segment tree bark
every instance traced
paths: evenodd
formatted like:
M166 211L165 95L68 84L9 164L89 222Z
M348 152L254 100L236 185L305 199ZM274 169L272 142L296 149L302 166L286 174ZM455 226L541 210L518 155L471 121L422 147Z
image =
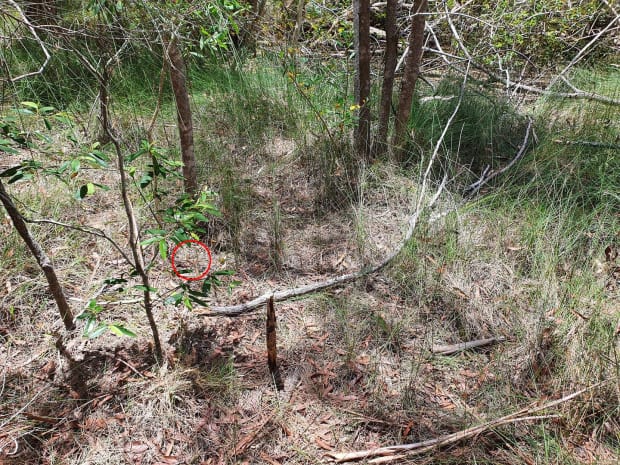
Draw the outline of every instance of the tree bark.
M387 148L387 141L392 103L392 98L396 67L398 55L398 43L399 37L397 23L396 19L398 6L398 0L388 0L386 8L386 46L384 60L384 68L382 90L380 101L378 122L377 137L375 145L375 154L378 156L384 154Z
M98 139L101 144L106 144L110 142L110 139L106 128L109 127L108 115L109 115L108 107L109 101L109 95L108 91L109 85L109 72L105 63L107 60L103 59L104 65L102 70L101 79L99 83L100 116L101 120L101 132Z
M22 216L9 196L1 180L0 181L0 200L10 217L13 223L15 228L37 261L44 273L49 286L50 291L57 305L62 320L66 329L71 330L75 329L74 317L65 297L64 291L56 275L54 267L50 260L36 240L32 237Z
M193 195L197 194L198 188L193 133L192 114L186 80L186 67L178 43L174 38L169 43L165 44L170 62L170 75L171 83L175 97L183 167L184 188L186 193Z
M354 132L354 140L356 151L360 158L364 160L368 160L370 155L370 108L368 100L370 92L370 0L354 0L355 52L356 50L356 74L354 92L356 105L359 106L359 116L358 123Z
M406 58L404 74L402 80L398 108L396 116L393 142L396 158L400 161L405 161L405 146L407 139L407 129L411 113L411 108L415 87L419 74L424 42L425 14L428 9L428 5L427 0L414 0L414 14L412 17L412 26L409 38L409 48Z

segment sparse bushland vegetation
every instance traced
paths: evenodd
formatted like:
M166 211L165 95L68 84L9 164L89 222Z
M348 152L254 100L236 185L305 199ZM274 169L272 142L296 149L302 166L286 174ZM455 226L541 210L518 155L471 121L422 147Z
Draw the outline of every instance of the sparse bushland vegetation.
M43 276L3 209L0 223L0 463L319 463L329 454L423 441L462 431L531 406L559 401L533 419L496 426L469 440L434 449L419 457L389 457L397 463L615 463L620 452L620 257L620 122L618 104L561 95L580 91L616 101L620 100L618 50L611 33L545 93L515 92L474 67L465 83L457 59L449 66L427 49L413 101L404 158L396 163L390 146L382 157L361 163L352 138L358 111L353 94L353 62L340 54L353 44L349 4L308 2L297 44L288 43L297 19L297 3L268 2L259 19L252 15L263 2L222 2L209 2L226 10L208 10L211 28L194 30L195 16L182 14L193 118L199 186L197 197L183 195L175 100L167 79L159 86L163 52L160 43L130 42L110 74L110 132L118 141L140 239L131 245L113 144L100 142L99 83L70 50L55 49L46 37L53 58L42 73L13 83L1 80L0 173L3 185L54 265L76 318L77 332L64 331ZM561 70L613 17L614 12L598 2L574 2L569 18L587 18L587 24L559 20L557 1L537 2L523 40L510 31L520 25L529 4L495 14L490 4L447 5L465 47L481 44L472 58L493 70L499 55L510 75L525 55L542 70L548 63ZM259 311L236 318L195 316L209 308L248 301L257 295L315 282L374 266L396 249L418 204L423 205L437 191L434 206L421 209L411 239L381 271L301 299L278 302L278 350L285 389L277 394L266 366L263 319ZM2 13L4 35L0 59L11 77L39 68L45 55L14 14ZM212 247L212 273L202 282L183 282L172 272L169 259L173 245L195 237ZM430 1L427 23L450 54L463 54L447 23L437 22L443 3ZM434 352L436 346L498 337L499 343L445 357ZM162 347L160 361L149 337L153 326L144 316L144 292L149 292ZM516 164L472 193L466 189L484 174L505 168L525 143L524 154ZM249 50L232 47L250 22L259 34ZM143 255L149 288L136 275L131 247ZM540 89L553 80L554 70L544 69L532 84ZM406 6L399 13L403 44L411 21ZM373 5L373 25L380 28L382 5ZM67 9L65 26L78 19L81 10ZM370 105L377 105L378 83L373 84ZM91 2L109 8L118 2ZM578 397L559 402L584 388Z

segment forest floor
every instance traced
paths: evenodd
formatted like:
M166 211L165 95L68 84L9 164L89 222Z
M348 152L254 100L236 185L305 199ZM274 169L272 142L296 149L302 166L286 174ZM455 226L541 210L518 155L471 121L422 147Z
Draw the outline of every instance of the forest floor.
M95 339L84 339L79 332L61 339L73 362L59 355L58 343L62 330L43 277L12 230L9 218L1 217L0 308L0 464L279 464L326 463L333 454L436 439L518 412L558 401L521 421L490 425L477 433L418 455L405 451L384 451L374 463L616 464L620 453L620 348L619 221L617 208L577 224L566 210L548 210L517 198L512 203L468 201L447 190L431 215L424 220L394 262L382 272L329 291L276 304L278 324L278 356L285 389L277 392L267 367L264 309L236 317L206 316L157 300L155 314L165 348L165 362L154 366L149 331L137 294L103 286L103 280L127 270L114 249L104 240L49 224L32 225L32 231L52 258L76 312L95 296L110 321L121 322L138 334L136 339L106 333ZM252 141L225 140L225 162L206 164L205 173L231 165L234 178L218 173L217 182L234 184L239 201L222 207L225 220L214 220L221 233L203 239L213 246L213 270L234 269L241 284L230 291L217 289L208 303L223 305L244 302L264 293L320 281L377 263L397 247L415 207L419 178L382 161L363 170L357 199L348 199L337 209L319 204L316 175L307 160L308 147L282 133ZM10 186L28 215L100 228L121 244L127 240L127 227L119 201L115 171L100 171L93 181L110 186L81 201L61 195L66 186L44 179ZM168 261L158 257L151 271L154 286L163 297L180 284ZM496 343L447 355L437 353L439 346L479 340L494 337ZM149 215L136 195L136 207L142 219ZM575 262L572 243L579 243L581 258ZM498 197L515 195L500 185Z

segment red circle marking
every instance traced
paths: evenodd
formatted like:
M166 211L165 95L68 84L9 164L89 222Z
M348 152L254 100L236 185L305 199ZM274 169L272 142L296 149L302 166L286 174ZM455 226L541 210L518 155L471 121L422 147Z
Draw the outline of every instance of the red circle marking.
M195 281L203 279L208 273L211 267L212 262L212 258L210 250L207 245L200 241L194 239L190 239L181 242L176 245L172 252L171 257L171 262L172 268L175 274L180 278L187 281ZM175 263L175 257L176 253L180 247L188 243L193 243L197 244L205 250L209 258L208 264L205 271L200 275L196 277L191 277L185 276L178 272Z

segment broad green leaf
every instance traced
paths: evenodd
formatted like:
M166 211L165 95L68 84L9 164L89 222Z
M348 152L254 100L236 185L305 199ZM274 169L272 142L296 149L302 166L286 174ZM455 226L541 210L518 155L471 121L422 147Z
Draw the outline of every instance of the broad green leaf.
M76 192L75 197L79 199L83 199L84 198L88 195L92 195L95 191L95 185L92 183L88 183L86 184L81 186L80 189Z
M144 240L140 242L140 245L145 246L151 245L152 244L161 240L161 237L159 236L154 236L156 237L151 237Z
M14 176L8 180L8 184L12 184L20 180L28 180L33 178L33 175L28 173L24 173L20 171Z
M140 180L139 184L142 189L146 188L152 182L153 178L150 172L146 174L144 174Z
M152 287L147 287L143 285L135 285L134 288L139 290L153 292L157 292L157 289Z
M231 276L235 274L235 271L233 270L221 270L214 272L213 275L218 276Z
M29 101L24 101L20 103L22 104L20 105L37 110L39 109L39 105L33 102Z
M182 300L184 296L183 297L183 293L175 293L168 297L165 301L166 304L178 305Z
M116 324L112 324L108 326L109 330L114 334L118 336L137 337L135 333L121 325Z
M79 159L73 159L72 161L71 159L70 165L72 172L78 172L81 166Z
M7 177L14 176L17 172L21 170L22 166L20 165L18 166L16 166L9 168L6 170L0 173L0 177Z
M91 339L98 337L106 331L107 327L105 324L100 324L93 332L89 333L88 338Z
M159 253L162 260L166 260L167 259L168 245L166 240L164 239L159 242Z

